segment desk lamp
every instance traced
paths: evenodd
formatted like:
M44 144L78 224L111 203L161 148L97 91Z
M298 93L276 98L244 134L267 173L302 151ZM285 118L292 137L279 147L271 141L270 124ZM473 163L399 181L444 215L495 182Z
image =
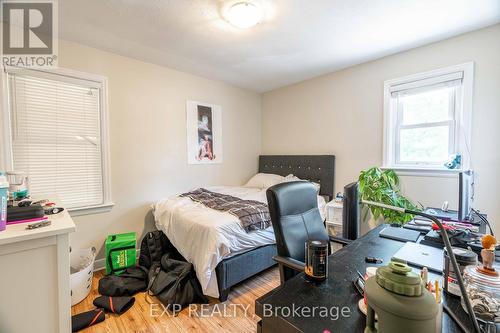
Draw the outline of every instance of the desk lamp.
M421 216L433 221L440 229L443 240L451 261L453 268L455 272L460 272L453 250L446 231L441 222L435 217L431 215L418 211L411 210L400 207L392 206L377 202L366 200L360 200L364 204L371 205L408 214L414 215ZM474 332L481 333L476 317L469 299L466 291L463 279L461 274L457 274L457 281L459 285L462 295L463 300L466 306L469 317L472 323L474 328Z

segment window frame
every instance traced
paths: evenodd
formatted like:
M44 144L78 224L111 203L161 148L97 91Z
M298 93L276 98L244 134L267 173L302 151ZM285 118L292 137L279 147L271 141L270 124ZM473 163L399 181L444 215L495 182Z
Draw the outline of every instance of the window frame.
M461 64L384 81L384 121L383 144L383 168L389 168L416 175L424 175L432 173L444 174L455 173L470 168L470 154L471 122L474 62L469 62ZM453 101L455 114L453 120L408 126L414 128L422 128L436 126L441 123L450 125L450 139L449 154L460 153L462 157L461 168L450 170L439 163L425 162L407 162L401 161L399 155L402 107L398 103L398 99L391 96L391 90L396 86L407 84L416 88L429 86L446 81L444 77L462 72L462 83L459 89L455 89Z
M36 69L29 69L14 67L2 67L1 78L2 84L1 95L2 99L0 119L4 125L0 127L0 136L4 144L0 148L0 168L6 170L12 170L13 166L13 157L11 135L10 108L9 99L9 76L13 74L21 74L50 79L71 83L85 81L99 85L99 107L101 142L101 157L103 200L102 204L67 209L72 216L86 215L107 212L111 210L114 205L112 200L109 132L108 99L108 81L106 77L101 75L93 74L62 68L48 70Z

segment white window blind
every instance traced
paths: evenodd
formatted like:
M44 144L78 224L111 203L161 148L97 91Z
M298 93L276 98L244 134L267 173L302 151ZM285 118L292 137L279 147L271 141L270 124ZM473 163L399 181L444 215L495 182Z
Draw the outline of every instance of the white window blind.
M463 71L458 72L450 73L433 77L397 84L390 86L389 91L393 97L396 93L408 94L421 92L422 90L439 88L439 86L453 86L460 85L462 81L463 77Z
M103 171L101 134L100 96L101 84L93 81L70 79L56 79L27 75L9 74L10 109L13 169L27 173L30 179L30 189L33 195L56 194L67 208L83 208L104 204Z

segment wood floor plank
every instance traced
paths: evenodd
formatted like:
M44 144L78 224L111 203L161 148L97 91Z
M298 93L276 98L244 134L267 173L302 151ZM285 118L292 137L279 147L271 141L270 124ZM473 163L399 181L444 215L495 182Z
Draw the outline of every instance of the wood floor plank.
M211 332L222 333L245 332L254 333L259 318L255 316L255 309L254 305L255 299L275 288L279 285L279 276L277 268L271 268L253 277L233 288L226 302L221 303L216 299L210 299L210 305L195 305L190 308L185 308L175 317L170 314L164 314L161 304L154 298L146 297L144 293L139 293L135 295L136 300L134 306L123 315L106 314L106 321L81 331L83 333L114 333L118 332L153 333L170 333ZM91 293L84 301L72 307L72 315L94 309L92 302L99 294L97 290L98 286L98 281L104 274L102 270L94 273Z

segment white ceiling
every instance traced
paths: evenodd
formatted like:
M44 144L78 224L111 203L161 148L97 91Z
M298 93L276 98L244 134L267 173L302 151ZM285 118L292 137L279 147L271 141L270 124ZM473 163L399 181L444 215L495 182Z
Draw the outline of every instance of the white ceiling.
M260 0L265 8L265 19L258 26L243 31L229 25L219 16L220 0L59 0L60 37L115 53L210 78L225 81L240 87L262 92L412 48L437 41L500 22L500 0Z

